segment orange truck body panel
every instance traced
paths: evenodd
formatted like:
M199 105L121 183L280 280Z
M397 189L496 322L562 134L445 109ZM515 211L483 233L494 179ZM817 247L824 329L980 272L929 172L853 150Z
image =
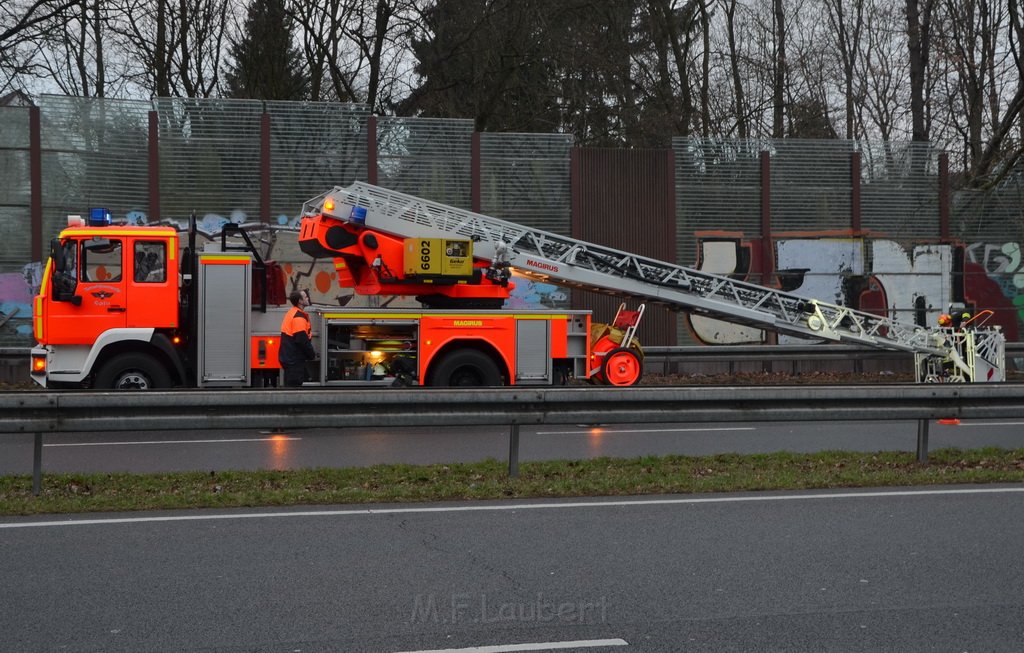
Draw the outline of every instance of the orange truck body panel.
M468 342L476 340L486 343L494 347L504 362L506 371L515 369L516 331L516 318L512 315L497 316L483 314L477 315L442 316L424 316L420 323L420 378L425 378L425 373L436 354L453 341Z
M251 339L252 345L250 349L250 368L255 370L280 369L278 354L280 347L280 337L252 336Z

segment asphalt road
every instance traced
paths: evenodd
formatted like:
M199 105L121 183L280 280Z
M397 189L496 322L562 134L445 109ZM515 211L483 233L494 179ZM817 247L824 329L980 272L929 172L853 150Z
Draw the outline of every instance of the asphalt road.
M0 518L0 542L6 562L0 568L0 649L11 651L157 651L382 652L451 650L476 653L510 651L647 652L798 651L1018 651L1024 639L1024 568L1019 551L1024 535L1024 487L987 486L901 490L771 493L551 501L366 506L305 509L12 518Z
M44 437L43 472L129 472L206 471L366 466L379 463L425 464L480 461L489 458L507 460L509 452L509 429L494 427L454 427L442 429L379 428L372 425L354 425L343 428L294 431L276 429L196 432L49 434ZM828 450L872 451L889 450L916 451L917 421L891 422L833 422L600 425L521 427L520 460L582 459L602 456L621 457L674 454L757 453L786 450L800 452ZM1024 447L1024 421L965 421L957 425L930 424L930 448ZM32 471L33 439L32 434L0 435L0 474L28 474Z

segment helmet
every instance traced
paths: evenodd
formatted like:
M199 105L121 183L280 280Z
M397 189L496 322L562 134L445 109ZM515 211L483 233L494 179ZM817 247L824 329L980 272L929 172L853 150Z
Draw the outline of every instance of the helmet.
M950 315L943 313L938 318L938 325L941 327L949 327L952 323L952 319Z
M969 312L964 312L960 315L962 320L967 320L971 319L971 313Z

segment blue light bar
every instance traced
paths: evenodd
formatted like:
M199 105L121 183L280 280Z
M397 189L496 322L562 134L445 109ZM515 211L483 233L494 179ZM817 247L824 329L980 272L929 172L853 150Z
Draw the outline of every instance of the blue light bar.
M103 208L91 208L90 211L89 222L89 226L110 226L112 223L111 215L107 209Z

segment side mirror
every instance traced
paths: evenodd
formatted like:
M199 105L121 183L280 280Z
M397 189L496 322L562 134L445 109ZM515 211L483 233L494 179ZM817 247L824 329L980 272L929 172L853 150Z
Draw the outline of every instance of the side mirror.
M76 269L76 249L77 245L73 240L63 244L55 238L51 243L51 259L53 263L53 272L51 280L54 301L61 301L70 302L76 306L81 305L83 299L75 294L77 288Z
M56 272L64 272L66 269L66 263L62 247L59 239L54 238L50 242L50 258L53 262L54 270Z

